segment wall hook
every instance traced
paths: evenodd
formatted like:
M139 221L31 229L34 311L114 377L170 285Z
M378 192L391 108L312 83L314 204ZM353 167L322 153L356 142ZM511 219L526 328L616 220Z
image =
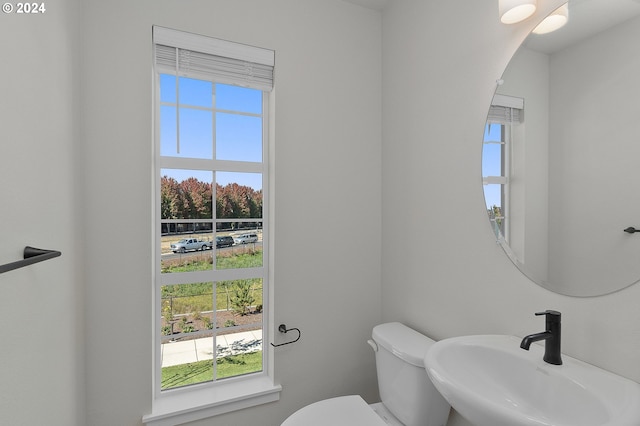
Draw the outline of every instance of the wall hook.
M622 231L629 233L634 234L632 233L640 232L640 230L637 229L633 227L629 227L625 229Z
M277 347L286 345L294 343L301 339L301 331L297 328L293 328L287 329L286 325L284 324L280 324L278 328L279 331L286 334L288 332L294 330L298 332L298 337L294 340L287 342L279 344L270 343L273 347Z

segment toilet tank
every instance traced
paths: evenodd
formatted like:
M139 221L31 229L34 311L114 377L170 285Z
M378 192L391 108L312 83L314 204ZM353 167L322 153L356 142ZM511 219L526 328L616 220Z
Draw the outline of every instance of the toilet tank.
M428 376L423 363L424 356L431 345L436 342L399 322L376 325L372 333L372 337L376 344L376 363L379 391L382 402L389 411L406 426L445 426L449 414L450 406L433 385Z

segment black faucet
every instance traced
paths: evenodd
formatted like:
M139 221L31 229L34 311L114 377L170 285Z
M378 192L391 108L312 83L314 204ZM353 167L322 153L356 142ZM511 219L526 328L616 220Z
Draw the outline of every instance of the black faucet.
M541 340L545 340L545 353L543 359L545 362L556 365L562 365L561 352L561 313L553 310L546 310L548 311L534 313L538 316L541 315L546 315L546 330L543 332L529 335L524 337L520 346L522 349L529 350L531 343Z

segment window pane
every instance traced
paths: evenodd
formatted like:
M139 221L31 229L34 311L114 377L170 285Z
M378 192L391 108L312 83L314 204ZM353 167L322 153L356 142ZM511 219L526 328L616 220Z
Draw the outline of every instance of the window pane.
M262 279L258 278L239 280L221 281L216 284L217 292L217 318L216 323L218 329L238 326L246 329L256 325L261 325L262 321Z
M213 323L214 314L213 303L213 283L201 283L161 286L161 320L162 382L161 389L167 389L203 382L212 381L214 376Z
M174 75L162 74L160 76L160 101L170 103L176 103L176 78Z
M175 156L190 158L209 159L213 159L213 119L212 112L189 108L180 108L179 115L179 150Z
M262 162L262 118L258 117L225 113L216 113L216 158L220 160L244 161L253 162Z
M213 178L213 172L209 171L188 170L178 169L161 169L161 219L213 219L213 213L212 208L213 202L212 186Z
M176 107L170 106L160 106L160 151L162 156L207 159L213 159L213 147L212 112L188 108L180 108L179 113L179 119Z
M262 175L258 173L250 173L216 172L216 240L219 247L216 257L216 269L231 269L261 267L263 263L262 224L263 194L261 189L262 185Z
M216 284L216 309L213 309L214 296L212 283L201 283L161 286L162 307L161 333L162 337L162 390L214 380L214 376L218 379L262 371L262 279L248 279L220 282ZM213 361L214 357L216 361L215 367Z
M487 176L502 176L502 145L495 143L486 143L483 145L482 162L482 175L486 177Z
M499 184L488 184L484 186L484 192L487 209L487 213L495 233L496 237L505 236L505 221L503 203L503 197L502 193L503 189L503 185Z
M180 77L179 82L180 104L185 105L189 105L209 108L213 108L213 83L209 81L198 80L184 77Z
M492 208L493 206L497 206L498 208L502 207L502 184L485 184L484 187L484 192L486 204L488 209Z
M499 142L502 141L502 133L503 125L495 123L488 123L485 128L484 141L495 141Z
M159 128L160 146L160 152L162 156L178 156L177 129L177 108L173 106L160 106L160 124Z
M263 199L262 182L262 174L258 173L226 172L216 172L216 218L221 219L262 218Z
M211 230L211 223L202 224L190 223L163 223L163 230L175 231L161 235L161 273L174 273L198 271L204 271L213 269L213 250L214 244L213 233L210 231L202 231L207 228ZM200 229L193 232L182 232L181 229L190 229L193 227Z
M485 127L484 141L482 157L482 174L483 178L493 177L494 178L502 177L504 179L485 179L484 190L485 200L487 208L487 212L495 234L497 238L505 236L505 192L506 188L504 183L507 182L506 169L505 146L505 129L504 125L496 123L491 124L487 123ZM494 183L498 180L503 183ZM486 183L491 180L493 183Z
M170 273L209 270L213 269L213 249L214 245L213 224L213 207L212 182L213 172L177 169L162 169L160 183L161 219L161 273ZM193 219L203 219L198 221Z
M263 266L263 241L262 222L256 222L218 221L216 225L216 269L231 269L254 268Z
M218 109L258 114L262 114L262 92L259 90L224 84L216 84L216 108Z
M262 279L255 279L221 281L216 284L217 292L217 299L216 326L218 333L216 340L216 348L218 356L216 378L221 378L235 376L262 371Z

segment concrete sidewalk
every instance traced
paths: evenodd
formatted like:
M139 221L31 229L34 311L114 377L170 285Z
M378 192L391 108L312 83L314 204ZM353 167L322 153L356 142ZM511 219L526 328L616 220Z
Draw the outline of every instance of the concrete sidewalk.
M161 345L162 367L165 367L213 359L213 347L214 339L211 337L202 338L183 341L172 342L168 342ZM262 330L251 330L232 334L220 335L216 337L216 356L217 358L249 352L254 352L262 349Z

